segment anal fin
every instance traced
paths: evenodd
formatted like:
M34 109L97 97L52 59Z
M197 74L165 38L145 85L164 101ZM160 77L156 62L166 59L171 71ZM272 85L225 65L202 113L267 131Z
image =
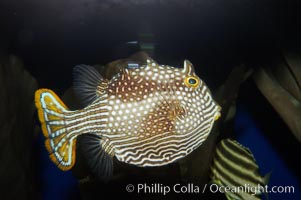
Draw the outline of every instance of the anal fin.
M91 172L98 180L106 182L107 181L112 177L113 173L113 161L112 156L105 151L102 145L102 139L99 137L95 135L89 134L85 135L82 135L78 140L79 150L83 155L85 161L86 161L89 168Z

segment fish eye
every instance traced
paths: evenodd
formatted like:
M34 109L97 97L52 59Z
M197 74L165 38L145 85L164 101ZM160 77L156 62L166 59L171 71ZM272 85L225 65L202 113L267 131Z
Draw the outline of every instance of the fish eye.
M185 86L196 88L199 84L199 79L195 77L191 76L187 77L186 76L184 83L187 85Z

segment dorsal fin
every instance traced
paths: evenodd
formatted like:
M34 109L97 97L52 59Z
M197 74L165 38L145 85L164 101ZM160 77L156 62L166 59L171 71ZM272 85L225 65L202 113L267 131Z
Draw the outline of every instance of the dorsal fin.
M78 96L82 103L86 106L90 104L96 100L105 90L107 86L108 81L102 77L99 73L94 67L88 65L80 64L82 65L78 65L73 68L73 86L75 94Z

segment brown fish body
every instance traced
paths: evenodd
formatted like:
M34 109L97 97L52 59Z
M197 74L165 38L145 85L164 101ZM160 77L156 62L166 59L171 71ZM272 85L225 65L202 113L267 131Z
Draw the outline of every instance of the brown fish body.
M96 85L96 97L93 97L93 102L82 110L72 111L67 111L66 107L56 108L47 107L47 99L41 97L48 92L49 97L60 103L56 96L47 90L41 90L37 94L37 108L44 108L39 111L42 126L46 120L42 114L47 110L54 110L59 116L64 115L64 119L60 121L61 126L57 126L55 130L51 130L45 125L44 134L51 143L45 146L52 151L57 146L56 152L60 155L68 151L61 158L68 160L73 157L72 150L66 151L67 147L61 148L69 140L68 148L70 148L78 135L85 134L94 134L100 137L99 143L106 154L116 157L120 161L139 166L158 166L167 164L186 156L201 144L207 137L215 120L219 117L220 108L212 98L210 91L205 84L194 72L193 67L189 61L185 61L183 69L166 66L160 66L155 62L148 60L147 64L136 68L125 68L109 81L102 79ZM64 129L60 143L55 141L58 137L49 137L49 132ZM58 164L59 156L54 155L51 159ZM71 160L68 166L73 165Z

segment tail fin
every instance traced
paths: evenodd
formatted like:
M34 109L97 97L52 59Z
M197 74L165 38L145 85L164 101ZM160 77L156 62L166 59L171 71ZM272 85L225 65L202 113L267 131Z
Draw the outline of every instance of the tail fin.
M76 138L68 136L68 134L65 123L65 113L68 112L67 108L65 105L53 91L46 89L38 89L35 94L35 103L38 110L38 116L42 126L43 133L46 138L45 145L50 155L50 159L62 170L65 171L70 170L73 166L75 162L75 150Z

